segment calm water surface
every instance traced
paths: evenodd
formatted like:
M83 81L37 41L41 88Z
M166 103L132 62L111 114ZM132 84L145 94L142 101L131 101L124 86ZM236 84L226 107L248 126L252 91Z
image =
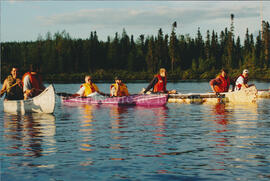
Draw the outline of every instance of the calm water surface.
M100 106L87 105L81 106L63 106L58 97L54 115L41 114L19 115L12 115L3 112L3 103L0 104L0 120L1 152L0 181L34 180L164 180L270 180L270 99L259 100L257 104L249 105L227 105L169 104L163 107L150 108L146 107L134 107ZM209 92L210 88L208 82L184 82L180 83L169 83L168 89L176 89L180 92ZM80 84L55 84L56 92L75 92ZM138 93L146 84L127 84L131 93ZM265 89L270 87L270 83L255 82L259 89ZM110 84L97 84L101 91L108 92Z

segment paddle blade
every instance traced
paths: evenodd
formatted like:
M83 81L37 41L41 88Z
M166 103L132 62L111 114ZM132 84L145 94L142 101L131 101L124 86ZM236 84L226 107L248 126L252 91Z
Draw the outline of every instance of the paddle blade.
M58 92L60 93L56 93L56 95L64 97L69 97L73 96L73 94L62 92Z

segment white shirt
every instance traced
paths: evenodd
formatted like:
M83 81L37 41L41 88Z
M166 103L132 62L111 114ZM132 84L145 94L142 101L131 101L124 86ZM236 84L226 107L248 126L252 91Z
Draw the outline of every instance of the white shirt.
M244 78L241 76L239 76L236 81L235 86L235 91L239 90L241 89L237 86L240 84L240 85L244 84Z
M77 92L76 94L80 94L78 95L83 96L85 91L85 87L83 86L81 86L81 87Z
M110 95L113 96L116 94L116 88L114 87L112 87L110 91Z
M23 92L25 92L27 90L31 90L32 89L32 85L31 84L29 75L26 75L23 81L23 86L24 84L23 88Z

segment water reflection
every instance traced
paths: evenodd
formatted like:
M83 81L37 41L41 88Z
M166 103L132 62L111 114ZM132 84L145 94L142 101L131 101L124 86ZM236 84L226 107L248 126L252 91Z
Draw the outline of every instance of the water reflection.
M118 154L118 152L117 150L129 149L128 144L127 145L124 143L124 139L129 139L129 137L124 135L126 134L125 129L128 128L127 120L129 116L128 111L131 108L124 106L112 106L109 108L110 110L111 121L110 119L111 127L111 137L112 141L109 146L109 148L116 154L112 154L109 159L112 160L125 160L126 158L122 154Z
M226 107L228 105L219 103L217 104L212 106L211 115L213 115L213 120L216 124L213 129L215 129L212 131L216 132L213 134L213 141L215 142L215 146L216 148L220 148L228 146L230 146L230 137L228 137L226 132L230 131L227 126L231 123L230 122L229 120L231 115L230 114L230 113ZM226 153L226 151L220 150L218 150L216 154L218 154L218 155Z
M216 169L215 167L214 170L225 170L228 165L228 160L232 160L236 161L234 165L241 167L242 162L250 162L249 158L243 155L236 155L232 153L235 148L248 149L252 149L254 139L256 140L257 135L250 134L250 129L256 128L256 123L258 120L257 104L238 105L230 104L218 104L211 107L211 116L213 123L212 128L213 132L210 135L210 147L213 147L213 155L211 158L216 165Z
M237 124L240 126L250 126L257 122L258 118L258 104L254 103L252 104L229 104L227 105L227 109L230 110L233 114L234 122L232 123Z
M37 114L15 115L6 113L4 116L4 134L3 136L6 143L5 149L8 150L5 156L14 156L35 157L39 157L55 152L55 141L54 137L55 133L55 117L50 114Z
M219 104L213 105L211 114L215 116L214 117L213 121L220 125L222 125L222 129L221 130L219 126L219 129L215 130L217 132L222 132L229 131L226 129L226 125L229 124L228 115L229 117L229 112L226 108L226 106L227 105L223 104L217 103Z
M125 128L125 124L123 120L124 120L129 108L130 107L122 106L111 106L110 109L110 115L112 119L111 120L111 127L113 131L113 133L120 133L120 130L118 129ZM116 139L118 139L117 137Z
M162 107L158 108L150 109L152 110L154 115L155 115L154 124L155 125L153 125L155 129L154 133L155 139L156 141L153 143L157 144L161 144L162 142L161 138L164 137L166 137L166 129L167 131L166 124L166 119L168 116L167 109L169 108L165 107Z
M79 131L83 133L81 140L80 149L83 151L93 151L93 146L89 143L94 140L93 139L92 133L94 129L93 128L94 111L96 110L96 106L94 105L90 105L87 104L80 106L81 119L80 120L80 129ZM88 162L80 163L83 165L88 165L93 163L90 161Z

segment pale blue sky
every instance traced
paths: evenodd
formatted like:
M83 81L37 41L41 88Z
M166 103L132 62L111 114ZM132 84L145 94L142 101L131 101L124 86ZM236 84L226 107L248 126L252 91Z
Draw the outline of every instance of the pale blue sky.
M204 38L207 30L214 31L219 33L227 27L230 28L230 15L232 12L235 16L234 26L236 36L240 35L242 42L247 28L256 36L260 28L260 9L262 9L263 20L270 21L270 1L206 1L158 1L23 1L6 0L1 2L1 42L14 41L35 41L39 35L44 37L49 30L53 34L58 31L65 31L69 33L72 38L88 38L91 31L96 31L100 40L106 40L108 36L114 37L115 32L121 34L124 27L129 36L133 35L136 40L140 34L149 35L156 35L160 27L166 35L171 33L171 25L175 20L178 23L177 34L189 34L194 38L199 26Z

